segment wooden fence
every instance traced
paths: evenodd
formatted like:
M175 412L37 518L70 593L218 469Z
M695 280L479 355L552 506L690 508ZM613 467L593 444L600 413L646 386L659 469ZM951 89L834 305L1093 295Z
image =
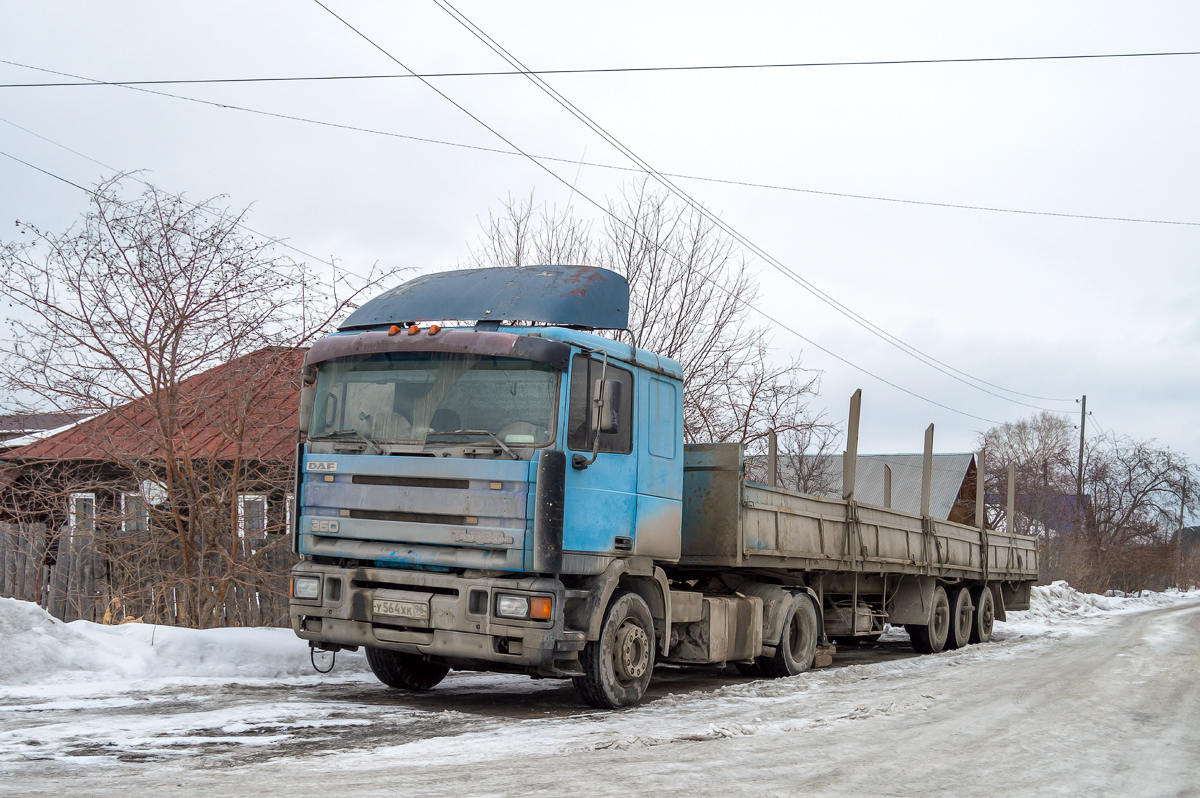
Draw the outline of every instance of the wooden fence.
M37 603L54 616L65 621L86 620L101 623L143 622L178 625L195 588L195 582L124 585L92 535L72 535L66 530L52 532L43 524L0 524L0 595ZM239 581L226 591L224 600L218 603L204 626L288 626L286 584L293 558L289 548L282 546L271 552L265 573L258 572Z

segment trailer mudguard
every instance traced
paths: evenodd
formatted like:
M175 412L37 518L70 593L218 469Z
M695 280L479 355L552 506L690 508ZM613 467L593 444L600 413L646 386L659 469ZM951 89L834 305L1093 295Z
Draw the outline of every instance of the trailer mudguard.
M790 586L753 582L745 582L737 587L737 592L744 595L757 597L763 600L763 629L762 642L764 646L776 647L782 638L784 620L793 598L798 595L808 596L813 603L817 616L819 630L824 635L823 609L816 593L810 588L798 586Z
M936 579L931 576L902 575L893 594L889 597L885 609L888 614L888 622L894 625L925 625L929 623L929 619Z

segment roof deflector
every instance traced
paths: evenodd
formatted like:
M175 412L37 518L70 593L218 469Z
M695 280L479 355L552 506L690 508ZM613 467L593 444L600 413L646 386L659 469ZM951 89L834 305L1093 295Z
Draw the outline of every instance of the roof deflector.
M629 288L625 278L613 271L596 267L560 265L534 266L459 270L419 276L368 301L348 317L338 328L344 331L407 322L449 320L476 321L531 321L595 329L626 329L628 324Z

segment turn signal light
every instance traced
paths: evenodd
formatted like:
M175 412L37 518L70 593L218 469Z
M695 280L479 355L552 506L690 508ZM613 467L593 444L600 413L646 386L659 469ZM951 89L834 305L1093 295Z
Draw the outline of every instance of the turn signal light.
M549 620L551 617L552 603L552 599L548 597L532 597L530 600L530 618L540 620Z

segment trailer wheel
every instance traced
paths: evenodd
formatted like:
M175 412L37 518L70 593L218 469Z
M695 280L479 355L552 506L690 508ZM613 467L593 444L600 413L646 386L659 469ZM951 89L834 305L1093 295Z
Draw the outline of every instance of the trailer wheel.
M975 608L970 637L970 643L985 643L989 641L992 634L995 617L995 606L993 594L989 587L985 585L971 589L971 595Z
M904 625L910 637L913 647L918 653L929 654L941 652L945 647L950 625L950 606L946 591L940 584L934 588L928 625Z
M367 661L373 673L383 684L396 689L419 690L429 690L442 681L449 672L449 667L429 662L419 655L397 652L392 650L366 646L365 651Z
M783 626L783 634L775 653L772 657L761 657L757 660L760 668L765 676L776 678L796 675L810 669L813 664L819 635L816 610L812 602L806 595L796 595L793 599Z
M952 650L965 647L969 642L975 615L969 589L964 587L952 588L948 593L948 598L951 609L950 624L945 649Z
M612 709L637 704L644 694L650 681L655 659L655 637L652 614L644 599L632 592L618 591L614 595L606 612L598 640L586 643L581 659L584 675L573 677L572 682L586 703L599 708Z

